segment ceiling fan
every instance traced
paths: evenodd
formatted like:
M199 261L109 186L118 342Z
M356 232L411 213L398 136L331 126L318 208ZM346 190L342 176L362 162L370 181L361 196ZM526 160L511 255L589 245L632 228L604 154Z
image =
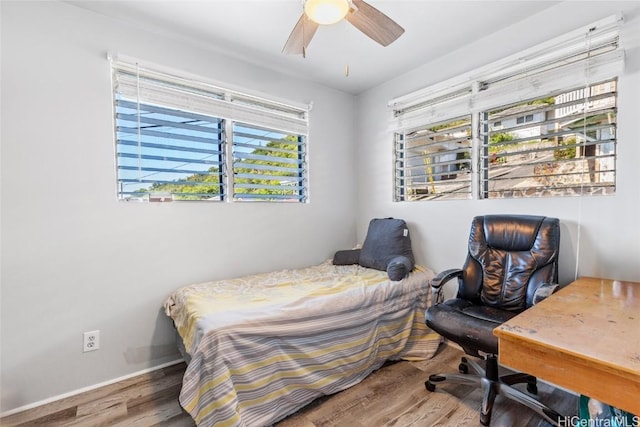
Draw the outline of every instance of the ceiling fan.
M387 46L403 34L405 30L393 20L374 7L362 0L305 0L303 7L304 11L290 35L283 49L284 54L301 54L305 56L307 48L316 31L320 25L329 25L345 19L366 35L383 46Z

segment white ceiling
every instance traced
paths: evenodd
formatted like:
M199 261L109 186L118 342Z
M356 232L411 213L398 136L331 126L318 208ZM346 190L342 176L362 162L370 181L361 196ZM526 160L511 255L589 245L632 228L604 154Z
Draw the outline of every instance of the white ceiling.
M406 29L405 33L391 45L382 47L361 33L345 21L319 28L307 51L307 57L284 55L281 51L293 27L302 13L302 0L166 0L162 1L144 0L103 1L83 0L68 0L71 4L122 20L129 21L143 28L177 37L249 62L258 64L350 93L357 94L454 50L458 47L476 40L548 8L559 1L501 1L369 0L368 3L377 8ZM348 66L349 76L344 72Z

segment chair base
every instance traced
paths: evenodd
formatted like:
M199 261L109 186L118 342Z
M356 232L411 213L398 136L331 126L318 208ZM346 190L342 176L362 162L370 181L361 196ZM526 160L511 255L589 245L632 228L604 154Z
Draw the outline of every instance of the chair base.
M460 374L435 374L429 376L429 380L425 382L426 389L431 392L435 391L437 383L447 382L470 385L483 388L483 398L480 415L480 423L486 427L490 424L492 409L496 396L500 394L509 399L517 402L531 409L554 426L559 426L559 419L566 419L562 415L528 395L512 387L515 383L527 383L527 391L533 394L537 394L536 377L521 373L499 376L497 357L489 354L486 358L486 369L475 361L463 357L459 368ZM468 374L469 366L475 371L476 375Z

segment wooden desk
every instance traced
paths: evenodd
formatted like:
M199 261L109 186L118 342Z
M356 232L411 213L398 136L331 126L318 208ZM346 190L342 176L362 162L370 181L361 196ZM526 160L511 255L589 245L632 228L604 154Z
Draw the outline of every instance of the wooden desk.
M494 330L499 342L499 362L505 365L635 414L640 416L640 283L624 282L595 278L580 278L533 307L515 317Z

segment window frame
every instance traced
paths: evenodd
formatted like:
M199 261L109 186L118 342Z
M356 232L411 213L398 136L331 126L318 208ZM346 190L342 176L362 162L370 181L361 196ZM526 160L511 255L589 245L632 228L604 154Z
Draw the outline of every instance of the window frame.
M111 67L115 138L116 192L120 201L136 200L146 202L193 201L245 202L250 201L277 202L291 201L308 203L308 120L310 105L299 104L241 90L194 75L148 63L124 56L108 56ZM297 193L292 195L289 180L270 179L269 184L257 182L248 192L265 193L255 197L235 197L237 188L234 179L236 168L234 164L234 128L236 124L254 127L295 140L298 145L296 164ZM218 124L218 157L213 167L205 171L192 166L197 163L204 163L204 159L193 160L183 153L200 151L203 156L213 154L202 149L179 144L179 140L198 140L198 144L206 142L199 137L180 135L180 130L189 128L189 132L197 132L193 124L203 117ZM125 170L136 169L130 165L122 166L123 150L124 145L137 145L138 179L123 178ZM161 120L165 127L161 132L153 132L143 127L142 123L156 121L152 126L160 126L160 121L148 117L147 107L165 110L165 118L182 116L185 121ZM128 127L123 129L122 103L125 99L136 111L128 116ZM131 192L122 192L124 181L136 183L145 188L135 192L138 197L129 197ZM144 179L140 172L144 169L155 170L164 179ZM208 180L207 175L218 176L218 193L211 191L212 184L200 184ZM181 155L174 158L163 152L153 157L143 150L160 151L161 147ZM167 182L169 176L176 175L182 166L192 175ZM167 142L163 144L143 140L144 136L150 134ZM198 189L206 188L208 193L190 194L188 185ZM135 135L138 143L127 142L122 136L126 133ZM263 159L263 162L280 162L279 157ZM147 165L154 160L168 166ZM287 196L282 195L282 189L286 189ZM183 165L172 161L183 160ZM128 157L137 157L132 152ZM267 197L271 191L274 197Z
M232 167L230 169L233 175L232 196L234 201L260 201L305 202L308 196L307 180L306 137L302 135L294 135L233 121L230 142ZM277 137L263 138L267 135L252 135L246 132L248 129L265 132ZM250 143L251 139L262 141L270 141L263 145ZM246 153L241 149L256 147L251 153ZM245 132L237 132L236 128L244 128ZM292 149L285 146L288 145L296 146ZM262 190L274 192L265 194ZM242 142L236 140L241 138ZM266 164L260 162L271 162ZM290 184L295 181L295 185Z
M620 15L613 15L599 21L475 70L389 101L388 105L393 113L390 129L394 135L394 147L397 146L397 134L444 118L471 114L473 125L472 171L474 190L472 199L483 199L486 195L484 184L489 178L487 168L482 164L489 156L484 147L482 137L488 130L483 119L485 113L504 106L521 103L525 100L541 98L575 89L575 81L584 81L584 87L594 87L599 81L616 81L624 68L624 51L619 36ZM397 180L397 161L394 165L394 184L393 201L405 201L397 194L404 194L404 190L397 188L405 183ZM519 126L526 127L536 122L535 113L523 111ZM538 194L548 196L562 196L559 194ZM615 165L610 172L615 173ZM617 91L614 96L617 101Z
M568 88L558 93L512 104L481 112L480 126L479 199L585 195L607 195L615 193L617 113L617 77L585 87ZM516 109L529 106L525 116L535 116L542 120L519 123L517 119L523 115L516 113L509 114L509 109ZM517 117L515 126L505 127L505 118L513 117ZM501 128L496 130L492 123L498 113L502 124ZM495 135L504 135L501 141L491 140ZM598 123L606 114L607 124ZM599 91L603 87L609 87L607 91ZM530 176L523 172L530 168ZM567 109L574 111L565 115ZM581 122L583 127L575 126ZM509 176L513 172L517 177Z
M148 104L136 103L127 99L116 98L114 105L115 112L116 158L118 196L119 200L151 201L158 202L192 200L210 201L224 200L226 189L224 182L224 120L208 116ZM147 186L145 190L126 191L129 186L136 187ZM201 189L202 193L189 190ZM208 177L215 179L209 184ZM204 125L194 125L197 121ZM176 175L181 178L171 180ZM150 179L155 175L158 179ZM208 123L212 126L203 126Z
M473 181L471 177L472 165L472 115L462 116L427 124L423 126L394 134L395 145L394 154L394 201L408 201L438 199L471 199ZM416 146L409 146L411 140L418 142Z

